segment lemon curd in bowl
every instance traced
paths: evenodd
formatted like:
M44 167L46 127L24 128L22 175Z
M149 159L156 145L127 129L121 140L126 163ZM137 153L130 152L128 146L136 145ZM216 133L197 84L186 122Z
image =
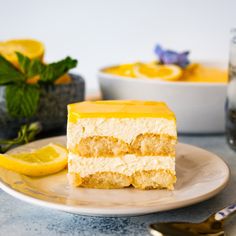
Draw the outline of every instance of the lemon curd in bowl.
M114 75L128 77L126 78L147 79L153 79L163 81L187 82L204 83L227 83L228 78L227 71L221 68L216 67L212 66L207 66L203 64L198 63L194 63L190 64L184 69L178 66L173 64L167 65L162 65L157 62L151 62L147 63L135 62L135 63L116 65L118 66L113 66L103 69L102 72Z
M177 119L177 128L179 133L220 133L224 132L224 107L226 96L227 80L228 78L224 63L208 61L200 61L196 63L191 63L184 69L176 65L161 65L156 62L142 63L139 62L105 67L99 71L98 76L100 88L102 93L103 99L116 100L126 99L163 101L169 104L170 108L175 112Z

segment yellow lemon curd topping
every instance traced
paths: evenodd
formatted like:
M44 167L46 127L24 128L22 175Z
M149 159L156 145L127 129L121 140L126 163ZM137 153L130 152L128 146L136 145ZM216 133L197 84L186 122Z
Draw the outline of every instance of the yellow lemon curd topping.
M218 68L210 67L199 64L193 63L189 65L184 69L176 65L161 65L156 62L142 63L138 62L131 64L124 64L117 66L110 67L103 70L103 72L110 74L132 78L141 78L154 79L168 81L190 82L213 83L228 83L228 76L227 71Z
M165 118L171 120L175 120L175 115L168 107L164 102L146 101L121 100L108 100L106 101L89 101L72 104L68 105L68 121L72 123L76 123L79 118L139 118L143 117L156 118Z
M183 77L179 79L182 81L190 82L194 82L217 83L227 83L228 81L228 74L226 70L224 70L217 68L211 67L207 67L203 65L199 64L190 64L184 71Z

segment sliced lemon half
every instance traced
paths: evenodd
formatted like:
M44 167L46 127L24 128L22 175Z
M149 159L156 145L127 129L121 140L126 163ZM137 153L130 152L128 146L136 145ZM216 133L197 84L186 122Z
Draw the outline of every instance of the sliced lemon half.
M0 166L7 169L23 174L30 176L42 176L52 174L60 171L66 167L67 163L67 149L59 145L55 144L50 144L46 146L28 153L0 154Z
M179 79L182 75L182 69L179 67L175 65L159 65L152 63L145 64L143 63L139 63L134 67L134 71L136 75L136 77L143 78L157 79L170 81L174 81Z
M31 59L36 58L42 59L44 54L45 49L43 43L36 40L30 39L14 39L16 40L3 41L5 42L0 42L0 54L12 63L16 65L18 64L17 57L15 53L15 52L19 52L23 54Z

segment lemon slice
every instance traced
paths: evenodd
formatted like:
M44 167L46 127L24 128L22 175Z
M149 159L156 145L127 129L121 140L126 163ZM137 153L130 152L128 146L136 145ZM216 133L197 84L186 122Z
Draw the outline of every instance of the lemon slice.
M67 149L59 145L54 144L50 144L37 150L31 152L25 153L4 154L0 154L0 166L7 169L23 174L30 176L42 176L52 174L57 172L65 168L67 164Z
M17 57L15 53L15 52L19 52L27 56L31 59L36 58L42 59L44 54L44 47L43 43L40 42L35 40L29 39L15 39L17 40L12 40L1 42L0 43L0 54L12 63L16 65L18 64L17 61Z
M134 71L137 77L142 78L158 79L170 81L174 81L179 79L182 75L182 71L181 68L175 65L157 65L153 63L143 64L145 63L139 63L134 67Z
M131 64L123 64L118 66L107 68L104 70L106 73L122 76L129 77L133 78L137 76L135 75L134 71L134 68L136 64L137 63L131 63L133 64L129 63Z

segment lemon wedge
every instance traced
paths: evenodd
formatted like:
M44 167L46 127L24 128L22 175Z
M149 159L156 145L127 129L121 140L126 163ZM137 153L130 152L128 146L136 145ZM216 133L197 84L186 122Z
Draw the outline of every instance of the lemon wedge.
M159 79L162 80L173 81L177 80L182 77L182 72L181 68L175 65L159 65L152 63L146 63L148 64L141 63L137 63L135 67L134 66L134 71L136 75L136 77L141 78Z
M42 176L52 174L58 172L66 167L67 163L67 149L59 145L54 144L50 144L39 149L28 153L0 154L0 166L7 169L23 174L30 176Z
M54 84L69 84L72 80L72 78L67 74L65 74L63 75L56 80L55 79ZM39 79L40 81L40 77L41 76L37 75L35 76L34 76L28 79L27 82L29 84L34 84L38 83Z
M15 53L15 52L19 52L27 56L31 59L36 58L42 59L45 51L43 43L40 42L36 40L30 39L14 39L16 40L12 40L1 42L0 43L0 54L12 63L16 65L18 64L17 61L17 57Z
M72 80L70 76L71 75L65 74L63 75L57 79L54 83L57 84L67 84L71 82Z

